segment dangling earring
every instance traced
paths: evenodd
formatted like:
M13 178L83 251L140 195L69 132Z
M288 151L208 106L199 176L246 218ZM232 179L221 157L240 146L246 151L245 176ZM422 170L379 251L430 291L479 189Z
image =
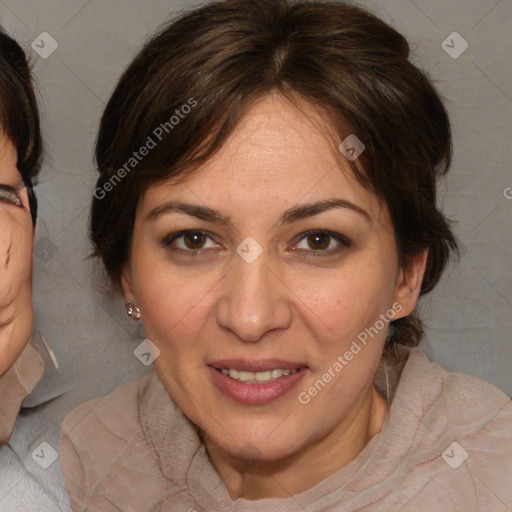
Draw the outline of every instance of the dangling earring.
M133 304L133 303L130 299L125 302L126 311L129 317L135 320L139 320L141 317L141 313L139 307Z

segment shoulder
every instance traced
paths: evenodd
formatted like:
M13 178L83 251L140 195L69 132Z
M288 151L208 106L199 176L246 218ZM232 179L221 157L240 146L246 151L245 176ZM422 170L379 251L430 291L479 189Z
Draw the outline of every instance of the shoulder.
M127 383L109 395L88 401L75 408L64 420L62 428L62 436L72 439L77 439L84 435L89 435L92 425L97 433L103 432L107 435L126 434L132 431L136 431L139 423L139 391L147 385L147 381L151 380L152 374L148 374L138 381Z
M413 348L410 352L401 381L407 387L406 394L410 397L420 398L420 402L424 410L433 408L442 409L453 424L465 425L474 424L479 430L487 421L501 419L511 421L511 399L502 391L486 381L468 374L450 372L438 364L430 361L420 348Z
M143 474L150 475L157 485L161 478L157 455L147 435L141 413L146 402L165 392L155 373L151 372L137 381L123 385L117 390L109 395L86 402L75 409L68 415L63 424L61 433L60 454L68 492L74 510L88 510L85 503L94 496L96 505L102 500L96 493L104 486L114 489L137 484L130 478ZM109 490L110 500L113 497Z
M437 380L437 384L433 383L429 389L428 382L424 382L426 394L431 393L430 399L436 398L452 423L462 428L468 436L479 432L488 425L493 428L496 434L500 431L511 439L512 433L512 400L502 391L488 382L474 376L466 374L449 372L437 364L430 361L423 355L428 362L433 376L437 379L429 379L431 381Z
M451 372L428 359L420 348L410 349L398 382L385 429L381 438L368 479L377 478L371 473L388 474L388 490L395 489L384 499L382 510L450 510L474 510L475 503L479 503L479 510L500 510L499 503L512 503L512 402L506 394L489 383L470 375Z
M435 363L430 362L422 352L414 356L424 358L418 365L423 367L424 372L416 377L422 404L422 422L436 439L430 438L429 446L437 445L440 457L437 475L441 475L445 486L469 490L491 509L498 501L512 503L512 400L504 392L487 382L474 376L460 373L451 373Z
M109 395L88 401L75 408L66 418L63 423L61 433L61 456L63 464L65 470L74 469L75 465L79 463L83 466L90 467L108 465L112 458L141 431L138 412L139 382L131 382L122 386L117 390Z
M468 457L468 465L472 470L476 485L478 479L488 485L497 485L497 495L503 494L512 503L512 400L504 392L485 381L473 376L457 373L448 373L444 382L446 398L446 410L454 424L455 444L446 448L445 461L458 450L461 457Z
M486 446L491 450L500 451L492 460L505 460L502 456L508 452L512 461L512 400L502 391L486 381L467 374L449 372L437 363L431 362L419 347L409 350L409 355L400 377L396 393L398 417L394 416L395 426L402 430L407 430L415 426L423 432L421 444L429 451L433 444L444 443L448 446L452 441L456 441L464 447L474 447L478 450L480 446Z

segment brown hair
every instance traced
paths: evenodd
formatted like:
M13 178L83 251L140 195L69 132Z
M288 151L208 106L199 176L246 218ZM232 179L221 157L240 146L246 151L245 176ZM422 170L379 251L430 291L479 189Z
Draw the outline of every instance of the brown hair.
M0 25L0 130L6 135L16 148L17 154L17 167L28 190L28 194L34 227L37 215L37 203L33 188L41 167L43 149L38 108L31 71L25 55L19 44L5 33Z
M452 251L457 252L457 244L447 221L436 205L436 179L447 172L451 158L451 137L449 121L443 103L427 76L408 60L409 45L402 35L368 11L345 3L328 1L254 0L228 0L211 3L182 15L150 40L123 74L103 114L96 147L96 158L100 175L97 181L90 218L90 235L94 248L93 255L101 258L112 281L118 286L124 264L128 261L137 203L149 186L163 180L192 173L222 147L251 103L274 91L293 101L299 98L327 118L341 141L351 132L364 142L366 149L352 165L355 176L387 205L394 226L401 265L406 265L408 257L428 247L429 253L421 294L429 292L437 283ZM383 357L389 357L396 342L416 347L423 334L422 321L414 313L392 322ZM163 139L130 169L126 164L136 150L156 138L155 132ZM184 105L196 104L171 127L170 117L185 112Z

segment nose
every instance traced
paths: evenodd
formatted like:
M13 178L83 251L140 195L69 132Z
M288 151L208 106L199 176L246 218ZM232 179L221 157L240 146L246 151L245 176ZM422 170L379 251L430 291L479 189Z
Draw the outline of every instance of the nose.
M226 274L222 291L217 304L217 323L222 327L231 331L241 340L248 342L258 342L267 332L289 327L292 317L292 310L290 300L291 291L283 282L277 272L270 267L265 251L254 261L249 263L237 254L234 256L231 271Z

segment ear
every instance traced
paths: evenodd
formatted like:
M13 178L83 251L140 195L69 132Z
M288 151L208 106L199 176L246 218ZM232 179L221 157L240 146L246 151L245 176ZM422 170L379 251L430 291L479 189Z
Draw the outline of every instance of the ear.
M401 304L403 308L397 318L408 316L415 309L419 296L423 279L425 273L429 249L425 249L409 257L406 268L400 268L399 274L397 280L395 292L395 301Z
M121 285L123 293L125 300L130 300L134 301L134 296L133 283L130 264L128 262L124 267L121 276Z

